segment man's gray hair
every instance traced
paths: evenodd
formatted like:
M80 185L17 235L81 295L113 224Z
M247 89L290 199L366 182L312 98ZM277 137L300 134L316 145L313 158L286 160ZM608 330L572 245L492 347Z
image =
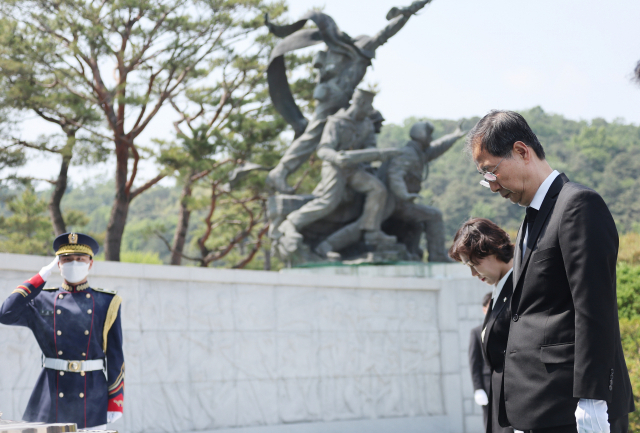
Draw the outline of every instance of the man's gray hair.
M480 150L485 150L490 154L497 157L502 157L509 156L515 142L520 141L532 148L538 157L543 160L545 159L545 152L536 135L531 129L523 116L516 112L504 110L492 110L487 114L468 132L466 140L466 151L472 156L478 145Z

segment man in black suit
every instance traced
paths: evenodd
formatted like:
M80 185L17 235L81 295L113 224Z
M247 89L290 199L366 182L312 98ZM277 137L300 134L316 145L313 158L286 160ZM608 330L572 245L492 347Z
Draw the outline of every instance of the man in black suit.
M511 306L512 320L508 338L501 394L500 424L536 433L593 432L628 432L628 413L634 410L631 386L621 346L616 297L616 268L618 237L613 219L604 201L595 191L573 182L550 167L546 160L543 148L523 117L517 113L506 111L491 111L468 134L467 146L483 179L481 183L510 201L527 208L527 215L519 231L516 243Z
M482 347L482 333L483 325L481 324L471 330L470 337L468 354L472 380L474 389L474 397L475 403L481 406L483 410L484 425L487 425L489 410L488 401L488 396L490 392L491 375L491 371L484 359ZM488 292L482 299L482 312L486 316L492 297L492 293Z

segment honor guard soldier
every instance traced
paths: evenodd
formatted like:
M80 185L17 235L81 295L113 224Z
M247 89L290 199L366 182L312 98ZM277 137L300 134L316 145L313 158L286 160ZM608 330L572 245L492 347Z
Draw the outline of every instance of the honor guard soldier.
M57 237L52 244L57 257L48 265L42 268L40 272L13 291L0 308L0 324L30 327L43 353L43 367L23 417L28 422L74 422L80 428L106 428L106 424L114 422L122 416L124 392L124 358L123 353L120 305L122 300L114 291L89 287L87 276L93 264L93 258L99 249L97 242L89 236L78 233L67 233ZM61 287L45 288L45 282L57 266L60 270L64 282Z

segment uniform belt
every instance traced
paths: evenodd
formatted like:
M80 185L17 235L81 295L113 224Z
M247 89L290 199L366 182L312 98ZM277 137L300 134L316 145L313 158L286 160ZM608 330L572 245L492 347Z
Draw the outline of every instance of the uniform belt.
M74 361L52 358L46 358L45 356L43 366L42 367L60 371L73 372L82 372L91 371L104 370L104 359L79 361Z

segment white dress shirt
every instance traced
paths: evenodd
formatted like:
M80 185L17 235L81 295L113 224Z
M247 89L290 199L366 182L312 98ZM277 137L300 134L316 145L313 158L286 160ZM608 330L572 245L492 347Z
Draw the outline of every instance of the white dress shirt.
M546 196L551 185L556 178L559 174L558 170L554 170L543 182L538 189L532 201L528 207L531 207L539 211L542 204ZM521 259L523 260L527 245L528 232L528 228L525 224L524 230L525 229L523 241L522 246L522 255Z
M492 295L492 310L495 305L496 301L496 299L498 299L502 292L502 290L508 278L512 273L513 269L511 268L494 287Z

